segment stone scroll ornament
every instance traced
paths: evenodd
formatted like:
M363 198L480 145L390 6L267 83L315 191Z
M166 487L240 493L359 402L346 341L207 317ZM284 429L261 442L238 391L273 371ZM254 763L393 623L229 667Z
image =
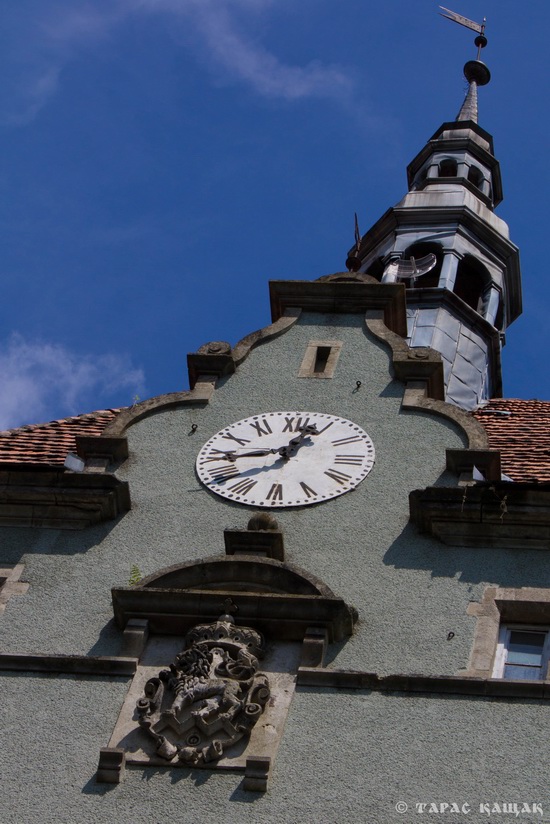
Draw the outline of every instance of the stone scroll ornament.
M236 626L231 614L224 614L214 623L196 626L187 633L184 648L167 670L162 670L145 685L144 694L137 703L137 712L140 725L155 742L157 755L169 762L192 766L201 766L218 760L225 750L243 737L248 736L261 715L270 696L269 682L265 674L258 672L259 658L263 657L264 641L259 633L248 627Z

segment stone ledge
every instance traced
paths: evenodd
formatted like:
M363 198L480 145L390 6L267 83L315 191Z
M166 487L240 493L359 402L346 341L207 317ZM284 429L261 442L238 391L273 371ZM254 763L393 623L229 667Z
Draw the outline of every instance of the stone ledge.
M330 642L341 640L353 633L354 614L341 598L315 595L243 592L230 589L218 590L191 590L144 587L128 587L112 589L114 614L118 626L124 628L130 619L148 620L151 634L184 635L194 625L217 620L222 610L224 601L230 596L236 609L236 625L253 626L273 640L302 640L311 625L327 629Z
M550 700L550 681L518 681L494 679L472 678L457 676L437 676L417 674L394 674L386 676L380 676L376 673L356 671L305 667L301 666L298 670L297 679L297 686L314 686L341 689L356 689L389 692L404 692L465 695L474 696Z
M225 550L227 555L236 555L241 554L265 556L283 562L285 556L283 534L280 530L257 530L225 529L224 534Z
M285 311L293 307L299 307L302 311L326 313L364 313L368 310L382 310L386 326L401 337L405 337L407 332L406 319L405 288L403 284L389 284L369 283L358 280L354 283L347 280L320 281L278 280L269 283L272 318L275 322L284 315Z
M105 458L114 463L120 462L128 458L128 445L127 438L122 436L114 437L77 435L75 439L76 443L76 451L79 456L84 459L95 458Z
M107 473L71 473L61 469L44 471L19 467L0 472L0 526L26 526L65 529L79 529L117 517L131 508L128 484Z
M137 658L127 657L64 655L11 653L0 653L0 671L36 672L71 674L111 676L133 676L137 668Z
M501 454L500 450L481 449L446 449L446 466L448 470L454 472L458 475L465 473L471 476L473 471L474 466L485 474L486 479L490 481L501 481Z
M429 487L423 490L414 490L409 495L410 516L421 532L439 538L443 543L453 546L463 546L489 548L526 549L550 550L550 483L479 482L473 485L462 487Z

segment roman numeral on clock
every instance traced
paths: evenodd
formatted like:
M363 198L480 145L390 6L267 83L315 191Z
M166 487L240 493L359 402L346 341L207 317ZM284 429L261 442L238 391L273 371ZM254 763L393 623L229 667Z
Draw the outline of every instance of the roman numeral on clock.
M307 498L315 497L317 494L314 490L309 487L305 482L300 482L300 485L304 493L306 494Z
M285 425L283 429L283 433L288 431L291 432L298 432L301 427L307 426L309 422L309 418L304 418L300 417L296 419L295 417L289 418L285 416Z
M228 487L228 490L236 494L245 495L257 484L257 481L250 479L246 478L241 480L235 484Z
M266 496L266 500L270 500L274 501L276 500L283 501L283 489L282 484L278 483L274 483Z
M223 460L224 459L230 460L230 458L227 458L227 454L224 450L212 449L204 459L201 463L205 463Z
M256 431L259 437L260 436L269 434L273 433L267 420L263 419L259 421L253 421L249 423Z
M334 469L325 470L324 474L339 483L343 485L347 483L351 480L351 476Z
M336 446L344 445L353 443L362 442L363 438L358 435L354 436L350 436L346 438L343 438L332 441L331 443Z
M213 468L208 470L209 473L213 482L221 482L226 480L231 477L238 476L239 472L237 468L232 464L217 468Z
M233 440L234 441L243 447L246 443L250 443L250 441L246 439L240 438L236 436L229 432L222 434L222 438L229 440Z
M334 461L336 464L361 465L363 461L364 457L359 455L336 454Z

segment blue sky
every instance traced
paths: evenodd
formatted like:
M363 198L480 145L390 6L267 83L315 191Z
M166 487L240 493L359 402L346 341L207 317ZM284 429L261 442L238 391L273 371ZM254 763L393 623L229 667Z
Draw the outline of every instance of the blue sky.
M362 233L406 193L405 167L442 122L456 117L465 89L461 66L475 55L473 33L439 16L433 0L387 0L381 5L354 0L30 0L3 1L0 58L4 80L0 92L1 188L0 429L75 414L187 388L186 354L209 340L236 341L269 322L268 279L310 279L341 270L353 238L353 213L357 210ZM521 249L525 313L508 331L504 357L505 396L550 399L550 376L547 361L550 278L546 270L548 166L547 155L550 3L536 0L525 7L511 0L450 0L445 4L475 21L487 17L488 46L483 55L494 78L480 93L480 125L492 133L503 176L505 199L497 211L510 225L511 238Z

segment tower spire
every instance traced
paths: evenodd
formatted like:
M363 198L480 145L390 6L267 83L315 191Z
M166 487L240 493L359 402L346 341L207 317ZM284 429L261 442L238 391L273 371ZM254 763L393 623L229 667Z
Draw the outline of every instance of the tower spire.
M457 122L469 120L478 123L478 107L477 90L478 86L485 85L490 81L490 72L486 65L480 60L481 50L486 46L488 41L485 35L486 17L481 24L475 22L444 7L440 6L444 13L440 12L441 15L465 27L478 32L474 42L477 47L477 55L475 60L468 61L464 67L464 74L469 84L467 94L456 119Z
M464 73L469 85L465 99L457 116L456 121L465 121L470 120L476 123L478 122L478 103L477 90L478 86L486 85L490 80L490 72L486 65L481 61L476 59L467 62L464 67Z

